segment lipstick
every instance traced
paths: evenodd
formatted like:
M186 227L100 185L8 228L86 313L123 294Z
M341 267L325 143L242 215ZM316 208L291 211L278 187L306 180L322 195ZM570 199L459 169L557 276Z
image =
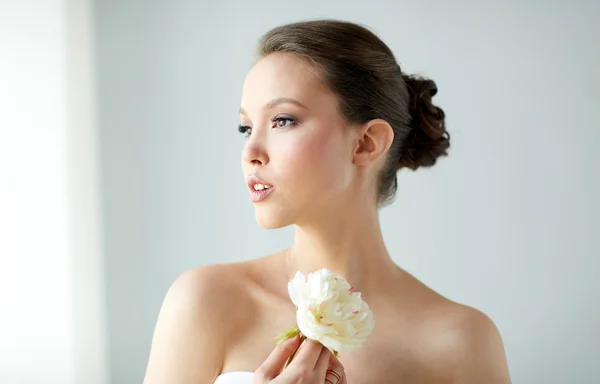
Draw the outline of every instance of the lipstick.
M263 200L267 198L274 190L274 186L268 182L257 177L253 175L247 177L247 183L250 193L250 198L252 202L258 202Z

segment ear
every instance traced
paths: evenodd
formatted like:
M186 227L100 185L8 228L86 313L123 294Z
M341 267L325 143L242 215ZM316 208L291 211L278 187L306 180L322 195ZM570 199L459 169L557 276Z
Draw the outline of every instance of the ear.
M385 154L391 145L394 137L394 133L392 128L389 123L382 119L375 119L366 123L362 126L358 128L358 133L356 136L356 144L353 156L353 163L359 165L366 165L374 163Z

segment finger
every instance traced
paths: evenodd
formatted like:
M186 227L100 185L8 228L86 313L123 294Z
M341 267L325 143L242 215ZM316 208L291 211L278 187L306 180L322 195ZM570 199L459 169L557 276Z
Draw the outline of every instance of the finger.
M330 369L326 370L326 375L324 379L324 383L329 384L343 384L345 380L345 374L344 376L340 375L337 371Z
M266 378L270 378L271 379L277 376L281 371L286 361L298 348L300 343L300 338L298 334L295 337L284 342L276 346L264 362L258 369L257 372Z
M348 384L347 377L345 373L344 373L341 378L337 384ZM327 381L324 382L327 384L329 384L329 382Z
M325 378L325 383L330 384L342 384L347 382L345 376L345 371L343 366L337 357L332 353L330 358L328 364L327 374Z
M330 360L331 355L332 355L331 351L327 348L322 348L322 350L315 365L314 369L318 376L318 383L322 382L325 378L326 372L329 366Z
M313 370L323 348L324 348L322 344L318 342L308 339L307 338L298 351L297 355L292 362L292 364L296 363L296 365L303 365L307 367L312 371Z

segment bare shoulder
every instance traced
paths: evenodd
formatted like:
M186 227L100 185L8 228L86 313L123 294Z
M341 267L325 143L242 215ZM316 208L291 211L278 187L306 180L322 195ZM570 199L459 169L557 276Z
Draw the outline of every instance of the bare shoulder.
M212 383L221 370L227 337L236 326L234 317L229 316L231 309L236 308L242 303L244 290L240 288L243 277L243 268L233 264L215 264L197 268L184 272L172 284L165 295L155 327L144 383L170 383L185 382Z
M411 378L416 382L449 383L472 383L509 384L510 380L503 342L497 326L487 314L475 308L455 302L443 296L407 272L403 270L394 289L398 293L396 303L405 313L411 313L410 320L402 324L405 328L400 333L399 341L405 344L411 352L410 360L413 367L419 367L411 371L417 376Z
M430 309L431 313L426 322L426 348L427 364L435 378L436 383L472 383L509 384L510 380L503 341L496 325L490 317L480 310L444 299Z
M213 264L191 269L181 274L173 283L169 289L165 298L165 304L190 312L200 311L208 322L218 324L218 328L225 328L232 322L222 322L222 315L232 308L238 307L244 300L244 286L246 278L246 273L242 263L232 263L228 264Z
M184 297L191 294L193 299L198 299L215 300L214 304L219 303L219 307L223 305L227 305L237 298L243 291L242 287L247 277L246 263L242 262L236 263L225 263L208 265L192 269L185 272L176 279L170 289L176 293L181 293ZM234 294L231 298L228 295L228 300L222 300L221 295Z
M189 270L180 275L174 282L168 292L164 302L170 301L175 305L193 312L198 311L212 327L212 331L219 330L223 336L229 335L231 330L236 328L236 316L230 316L232 310L241 311L245 305L250 304L248 292L249 280L248 262L237 262L235 263L224 263L207 265Z

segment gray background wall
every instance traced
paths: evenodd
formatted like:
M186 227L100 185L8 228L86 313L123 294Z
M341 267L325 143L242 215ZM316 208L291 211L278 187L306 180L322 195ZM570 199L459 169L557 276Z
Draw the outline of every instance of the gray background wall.
M239 159L244 137L236 132L241 85L252 60L256 40L273 25L309 18L331 17L364 23L372 27L394 50L404 71L431 76L441 89L435 101L446 111L452 139L451 155L430 170L400 173L397 202L381 212L385 238L395 261L447 297L481 309L494 319L504 338L514 383L600 383L600 238L600 150L600 31L598 2L537 2L507 1L500 4L459 1L376 1L366 2L328 1L137 1L105 0L96 2L98 88L110 358L112 383L141 382L156 317L167 287L183 270L206 264L254 258L290 245L293 229L266 231L257 227L243 182Z

